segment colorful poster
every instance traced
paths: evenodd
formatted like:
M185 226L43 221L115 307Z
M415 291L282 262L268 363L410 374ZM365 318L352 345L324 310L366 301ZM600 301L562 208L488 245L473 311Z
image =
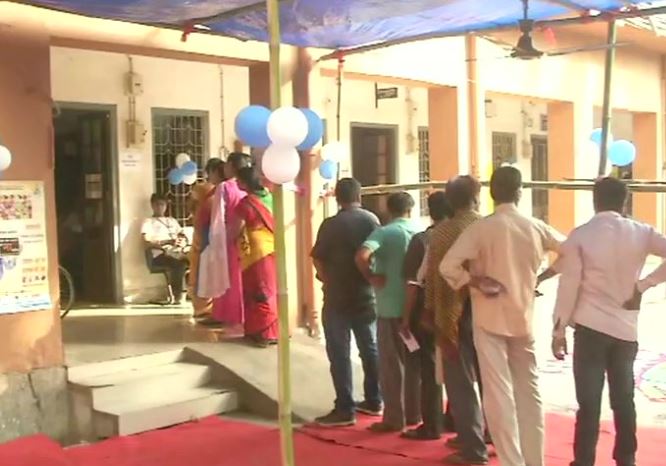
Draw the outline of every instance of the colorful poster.
M48 274L48 252L46 234L45 200L43 182L33 181L11 182L0 182L0 314L51 309Z

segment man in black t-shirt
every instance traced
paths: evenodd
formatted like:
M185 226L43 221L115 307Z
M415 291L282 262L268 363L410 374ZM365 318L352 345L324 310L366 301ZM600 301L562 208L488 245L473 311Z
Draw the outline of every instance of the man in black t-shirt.
M380 224L375 215L361 208L361 184L352 178L344 178L337 183L335 192L340 211L333 217L326 219L320 227L315 245L311 254L317 273L317 277L323 284L324 298L323 325L331 373L336 394L335 408L328 414L315 420L318 424L328 426L346 426L356 424L355 411L377 416L381 415L382 405L378 377L378 355L376 333L375 299L373 289L355 265L355 254L366 239ZM353 397L352 371L350 355L351 332L353 332L363 365L365 401L355 404Z

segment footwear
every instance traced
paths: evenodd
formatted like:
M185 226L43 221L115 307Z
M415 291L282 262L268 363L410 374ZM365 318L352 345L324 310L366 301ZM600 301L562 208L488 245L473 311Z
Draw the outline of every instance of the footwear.
M446 440L445 445L450 448L455 450L459 450L462 449L462 443L459 437L455 436L450 438Z
M414 429L407 430L401 434L401 437L410 440L428 441L433 440L439 440L442 435L434 433L428 431L423 424L422 425Z
M488 459L481 459L473 460L467 459L463 457L458 453L454 453L444 458L444 463L454 465L486 465L489 463Z
M353 413L347 413L339 411L334 409L328 414L324 416L319 417L315 419L315 423L320 426L325 427L339 427L350 426L355 425L356 419Z
M370 416L377 417L381 416L383 412L383 408L381 404L377 405L372 404L367 401L356 402L355 407L356 411Z
M397 428L383 422L372 423L368 428L368 430L375 433L395 433L403 431L401 428Z

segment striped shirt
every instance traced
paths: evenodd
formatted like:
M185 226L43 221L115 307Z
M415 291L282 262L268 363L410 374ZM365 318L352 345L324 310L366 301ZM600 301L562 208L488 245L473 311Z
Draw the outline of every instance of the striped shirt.
M437 224L430 232L426 259L425 296L425 308L432 311L434 315L438 339L456 345L458 340L458 322L463 311L463 306L468 294L467 290L454 291L442 277L439 271L439 265L448 251L467 227L482 218L477 212L469 211L462 213L458 213L453 217Z

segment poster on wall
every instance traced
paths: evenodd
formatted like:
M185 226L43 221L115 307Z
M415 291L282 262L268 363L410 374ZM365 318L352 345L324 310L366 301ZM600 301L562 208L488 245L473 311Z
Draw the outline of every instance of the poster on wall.
M0 181L0 314L14 313L50 309L51 305L48 275L48 253L46 235L45 199L43 182L36 181L6 182Z

